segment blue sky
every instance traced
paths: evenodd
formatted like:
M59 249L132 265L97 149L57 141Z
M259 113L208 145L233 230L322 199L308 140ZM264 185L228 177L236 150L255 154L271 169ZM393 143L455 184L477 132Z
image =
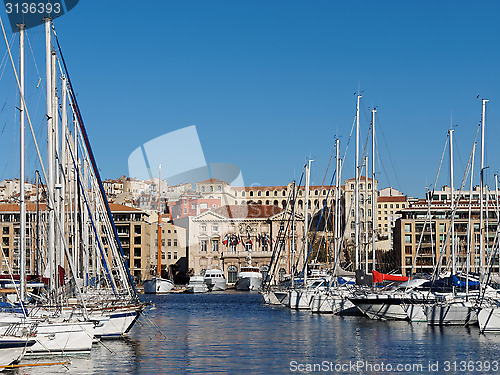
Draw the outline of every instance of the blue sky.
M264 0L246 1L160 1L140 2L109 0L105 1L81 1L71 12L54 21L102 175L111 178L126 174L128 155L142 144L162 134L195 124L207 162L236 164L240 167L246 184L283 185L298 177L307 158L313 158L312 182L321 184L337 136L344 154L354 118L357 87L363 91L361 111L361 143L365 143L371 107L377 106L377 122L381 130L377 138L381 164L377 161L377 175L381 187L393 186L412 196L423 196L426 188L434 183L452 113L456 131L456 185L460 182L481 113L481 101L476 96L488 98L487 161L489 182L493 183L493 174L500 170L498 141L500 133L500 51L498 47L500 3L496 1L293 1ZM44 104L37 84L44 71L43 27L27 32L36 58L28 61L30 83L27 88L32 115L42 137ZM0 178L14 177L18 172L17 155L8 129L16 130L14 101L5 98L0 104L7 103L0 116ZM12 70L9 65L0 79L0 92L13 99ZM354 176L354 139L351 139L342 178ZM448 183L448 158L437 186ZM37 168L33 156L27 167Z

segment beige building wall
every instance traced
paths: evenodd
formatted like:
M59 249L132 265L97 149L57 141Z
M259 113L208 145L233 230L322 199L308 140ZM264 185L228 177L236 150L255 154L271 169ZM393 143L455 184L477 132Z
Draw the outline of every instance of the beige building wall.
M201 274L210 267L216 267L223 270L230 285L235 282L236 272L240 271L241 267L248 266L249 256L253 265L259 267L263 273L268 272L274 247L278 243L283 249L279 257L276 272L281 272L281 276L289 274L292 254L291 247L292 240L291 229L286 233L286 220L289 215L277 206L252 204L248 206L242 205L224 206L189 218L189 266L196 275ZM299 256L304 237L303 216L296 213L296 220L295 241L296 245L295 260ZM240 237L241 242L235 246L222 244L226 235ZM267 236L273 241L264 241L259 244L258 239ZM248 236L252 243L250 253L248 242Z

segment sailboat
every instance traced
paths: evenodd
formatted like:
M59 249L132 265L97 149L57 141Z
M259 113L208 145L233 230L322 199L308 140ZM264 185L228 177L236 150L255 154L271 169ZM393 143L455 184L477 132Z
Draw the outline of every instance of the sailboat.
M0 328L11 324L36 327L36 333L33 337L34 342L27 351L31 354L89 353L95 337L118 337L129 331L144 309L144 304L139 301L124 255L97 166L79 109L56 33L50 18L45 18L47 86L47 169L45 169L33 130L24 94L24 26L20 25L20 74L16 72L9 45L7 45L20 94L21 163L20 224L20 268L19 301L22 313L6 313L0 315ZM44 177L47 183L47 196L49 211L45 246L38 245L43 257L40 269L45 269L47 285L36 294L28 292L26 286L26 215L24 191L24 119L28 120ZM60 60L62 98L60 105L57 95L57 54ZM68 124L68 95L74 117L74 139L70 134ZM73 234L72 248L68 247L67 234ZM55 37L59 54L52 47L52 33ZM106 241L108 248L105 252L103 237ZM84 228L83 236L77 235ZM66 221L71 216L75 221Z
M159 167L159 176L158 189L159 193L158 200L158 213L157 236L157 260L156 275L152 277L144 282L144 293L149 294L163 294L171 292L175 284L170 280L161 277L161 252L162 230L162 223L161 200L161 164Z

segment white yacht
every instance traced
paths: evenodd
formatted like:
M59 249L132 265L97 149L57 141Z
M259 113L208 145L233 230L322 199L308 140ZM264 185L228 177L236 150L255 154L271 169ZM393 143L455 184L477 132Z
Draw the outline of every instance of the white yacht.
M189 283L186 288L185 292L188 293L206 293L208 290L208 288L204 281L204 277L202 276L191 276L190 279Z
M223 272L219 269L213 268L209 268L205 273L204 277L204 281L210 291L223 291L227 289L227 284Z
M238 272L237 277L236 288L237 290L256 291L260 289L262 284L262 274L257 266L252 266L249 262L249 265L241 268L240 272Z

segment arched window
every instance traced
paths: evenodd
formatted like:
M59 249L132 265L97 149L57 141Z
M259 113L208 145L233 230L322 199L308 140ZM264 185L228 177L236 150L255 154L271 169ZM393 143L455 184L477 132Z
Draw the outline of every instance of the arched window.
M282 204L283 209L287 208L286 207L286 201L284 200L283 199Z
M262 201L260 200L259 199L257 203L259 204L262 204Z
M228 283L235 283L237 279L237 270L236 266L232 265L228 267Z
M327 194L326 190L323 190L322 194L325 195Z
M205 188L203 185L201 188L202 193L203 192L205 192Z
M368 183L368 189L370 190L372 187L371 183Z
M260 197L261 195L261 191L258 191L257 195Z
M201 276L204 276L206 272L206 269L202 269L200 273Z
M274 200L273 204L276 206L278 206L278 201L276 200Z
M274 196L276 197L278 195L276 190L275 192L274 190Z
M242 196L245 197L245 191L242 191Z
M262 275L262 281L264 282L266 281L269 269L270 268L266 265L260 267L260 271Z
M237 191L236 190L234 194L236 198L238 195Z
M250 191L250 195L252 198L253 194L253 191Z
M303 207L303 203L302 200L299 200L298 203L300 209L304 208Z
M269 205L270 203L269 199L268 201L267 199L265 202L266 205Z
M284 189L282 192L282 196L286 196L286 192Z
M220 192L222 191L222 187L220 186L219 185L217 191Z
M318 195L319 194L318 190L315 190L315 195Z
M213 186L210 186L210 192L213 192L214 190Z
M362 194L361 193L359 197L360 199L360 204L364 204L364 195Z
M266 191L266 196L270 196L269 191Z

